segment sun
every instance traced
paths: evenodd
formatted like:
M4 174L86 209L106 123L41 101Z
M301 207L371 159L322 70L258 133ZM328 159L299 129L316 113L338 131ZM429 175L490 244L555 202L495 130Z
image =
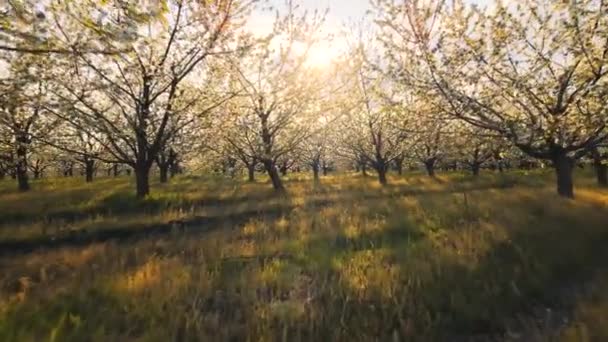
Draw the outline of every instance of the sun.
M333 46L328 42L324 42L317 45L313 45L309 50L306 59L306 66L313 68L324 68L328 67L339 57L340 53L339 49Z

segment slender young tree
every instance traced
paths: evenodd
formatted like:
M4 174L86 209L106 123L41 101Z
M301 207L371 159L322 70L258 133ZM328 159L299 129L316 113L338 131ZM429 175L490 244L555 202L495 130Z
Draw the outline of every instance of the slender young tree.
M363 46L359 45L356 50L360 58L354 65L353 72L355 76L356 86L349 96L355 97L355 101L358 105L352 109L350 114L344 121L346 128L353 133L345 143L349 145L351 150L356 151L355 155L360 156L365 163L370 165L377 173L379 182L383 185L387 184L387 173L391 164L403 155L406 142L406 134L403 129L404 119L404 111L402 104L392 99L382 74L378 73L367 67L364 56Z
M22 56L14 55L15 59L11 61L8 72L9 76L0 82L0 129L3 137L4 149L8 155L4 160L11 163L18 182L18 190L27 192L30 188L28 173L28 155L31 151L36 136L49 135L56 125L56 121L49 119L43 104L47 100L48 92L48 83L45 77L45 73L48 67L47 63L42 59L35 56Z
M247 153L256 153L252 156L264 166L275 190L280 192L285 189L280 176L277 163L285 158L296 149L301 142L310 134L307 123L312 106L322 84L307 64L309 48L315 43L326 16L317 12L311 16L308 12L298 16L298 7L290 0L284 15L277 14L272 33L246 57L233 63L235 78L243 89L243 97L237 106L243 117L239 119L239 126L242 130L248 145Z

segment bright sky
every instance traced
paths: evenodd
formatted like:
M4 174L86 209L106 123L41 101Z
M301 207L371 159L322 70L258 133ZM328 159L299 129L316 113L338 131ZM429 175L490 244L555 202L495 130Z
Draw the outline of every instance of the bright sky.
M367 10L371 9L371 5L369 0L297 0L295 2L299 3L305 8L311 10L318 9L323 10L329 8L329 22L333 25L339 25L350 20L357 20L364 16ZM272 16L269 12L264 15L255 15L252 24L257 27L268 27L272 21ZM494 0L465 0L466 2L483 6L490 4ZM268 0L269 5L280 8L285 4L285 0Z
M323 11L329 8L329 13L327 18L326 29L329 33L338 34L346 24L359 22L372 7L369 0L295 0L294 3L298 3L305 9L312 11L316 9ZM313 47L309 54L309 64L321 67L328 64L341 53L340 50L345 48L343 42L335 41L331 43L324 42ZM249 22L249 27L254 33L262 35L269 33L271 29L274 18L274 12L255 12ZM284 8L286 0L269 0L263 5L268 5L280 9ZM466 2L484 7L493 2L493 0L465 0Z

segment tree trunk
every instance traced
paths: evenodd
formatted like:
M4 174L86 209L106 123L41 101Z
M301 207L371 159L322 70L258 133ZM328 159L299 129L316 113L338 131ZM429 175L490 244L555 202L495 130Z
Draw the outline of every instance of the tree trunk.
M276 166L274 162L272 160L268 160L263 162L265 168L271 180L273 187L277 192L281 192L285 190L281 179Z
M598 185L601 187L608 187L608 165L604 164L602 156L597 148L592 151L592 155L594 162L594 168L595 168Z
M247 165L248 175L248 182L255 182L255 164L250 164L252 165Z
M428 160L424 162L425 168L427 172L428 176L433 177L435 176L435 161L433 160Z
M173 161L169 169L170 177L172 178L176 176L177 174L181 173L181 169L178 161Z
M387 185L387 179L386 174L388 170L389 166L381 156L377 155L376 160L372 165L377 172L379 183L383 186Z
M398 175L403 175L403 159L400 158L395 161L396 162L396 166Z
M604 187L608 187L608 165L604 164L600 162L600 163L595 165L596 173L598 184L599 186Z
M557 191L560 196L568 198L574 198L573 183L573 178L572 176L573 172L574 160L565 154L561 153L554 157L553 162L557 177Z
M361 166L361 171L363 176L366 177L367 177L367 165L366 163L362 163Z
M136 194L137 198L141 199L146 197L150 193L149 180L149 172L150 168L143 165L139 165L135 168L136 188Z
M386 178L387 169L384 165L378 168L377 167L378 179L380 184L384 186L387 185L387 176Z
M113 167L113 175L114 177L118 177L120 173L120 171L117 164L114 164Z
M16 176L18 183L18 190L24 192L30 190L30 188L27 171L27 151L26 142L20 140L24 139L18 139L18 145L16 153L17 157L16 171Z
M319 180L319 167L318 163L313 163L312 168L313 174L313 178L315 182L318 182Z
M473 163L471 166L471 171L474 177L475 175L475 177L479 176L480 172L480 164L476 163Z
M94 173L94 160L86 160L85 163L85 172L86 182L88 183L93 181Z
M287 174L287 166L285 162L284 164L282 164L280 168L280 172L282 176L286 176Z
M159 166L160 179L160 183L164 184L168 182L168 173L169 165L163 165Z

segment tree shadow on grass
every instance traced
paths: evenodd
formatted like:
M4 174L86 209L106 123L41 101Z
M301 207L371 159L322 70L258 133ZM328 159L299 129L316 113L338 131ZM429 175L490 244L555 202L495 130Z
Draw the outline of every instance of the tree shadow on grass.
M547 212L540 218L530 220L526 225L510 228L508 238L494 244L475 265L469 265L438 250L436 256L429 255L427 272L406 273L405 264L396 264L402 266L400 278L395 284L390 299L375 294L369 289L366 296L344 286L344 282L337 273L332 276L325 292L312 305L311 311L324 314L324 322L315 322L314 330L306 333L318 339L349 340L390 340L397 337L401 340L480 341L505 340L509 331L523 337L524 341L543 333L546 339L554 337L571 313L577 299L577 290L599 274L606 274L608 267L605 261L608 257L608 231L603 223L608 217L606 210L599 215L595 208L570 206L568 210ZM513 215L525 215L530 202L498 201L494 205L500 208L510 208ZM402 253L403 243L382 244L394 254ZM311 326L311 322L303 321L298 326ZM350 249L358 251L355 243ZM387 267L391 259L384 259Z
M172 210L183 210L193 213L181 221L184 226L202 226L209 227L225 220L238 222L260 215L274 215L288 213L300 205L293 203L289 194L279 194L270 189L258 189L258 191L225 198L217 195L188 200L181 198L163 197L137 200L132 193L115 191L97 201L97 205L85 210L75 211L70 209L47 214L44 219L46 224L54 223L67 224L92 217L108 215L119 216L141 214L152 215ZM52 248L67 246L83 246L89 243L113 240L127 240L140 239L152 235L169 234L173 223L167 223L152 225L145 223L135 223L114 228L110 228L93 231L65 231L61 236L47 235L39 235L25 239L0 241L0 254L8 254L18 252L30 252L39 247ZM459 184L435 189L414 188L405 185L382 188L377 191L361 190L326 189L318 193L319 197L314 195L317 190L305 198L304 205L316 208L328 207L334 204L359 202L409 196L436 194L449 194L470 191L479 191L499 188L504 189L515 185L511 183L478 182L480 183ZM215 216L197 216L194 209L200 208L213 209L219 214ZM262 205L267 201L276 199L280 201Z
M608 214L606 210L575 202L510 194L487 199L503 227L507 236L490 240L490 246L469 263L457 253L462 246L448 247L431 244L433 234L450 233L445 231L431 233L423 230L409 219L406 212L393 214L396 221L389 220L379 228L354 234L338 231L333 234L322 230L305 244L301 258L289 253L223 258L217 262L223 266L213 270L221 273L207 292L195 291L169 302L169 309L142 315L123 309L124 303L91 292L79 297L71 294L54 299L50 316L59 321L61 314L86 312L82 326L68 326L61 334L78 330L81 338L89 336L83 326L101 325L111 334L135 338L154 331L158 321L172 322L157 328L172 336L201 336L210 316L222 323L215 335L218 340L228 336L239 340L258 339L262 336L270 340L327 340L346 341L391 340L476 341L506 340L508 330L519 333L526 341L535 329L548 334L557 332L560 319L567 316L576 300L574 293L578 285L592 280L595 274L606 272L608 233L605 224ZM296 287L269 285L259 289L255 283L245 283L246 287L235 289L234 280L257 268L263 269L274 261L279 261L280 271L293 283L304 282L307 290L302 295ZM291 214L289 210L234 218L235 226L262 214L271 221ZM458 228L482 237L477 221L468 227ZM159 298L153 297L138 303L140 308L154 307ZM195 322L200 316L200 325L193 324L184 329L174 322ZM125 315L136 319L130 330ZM545 210L533 215L529 212L531 207ZM477 246L489 242L480 239L471 241ZM98 307L104 308L104 316L98 315ZM374 213L373 207L362 216ZM548 318L547 308L555 315ZM510 220L508 216L526 216Z

